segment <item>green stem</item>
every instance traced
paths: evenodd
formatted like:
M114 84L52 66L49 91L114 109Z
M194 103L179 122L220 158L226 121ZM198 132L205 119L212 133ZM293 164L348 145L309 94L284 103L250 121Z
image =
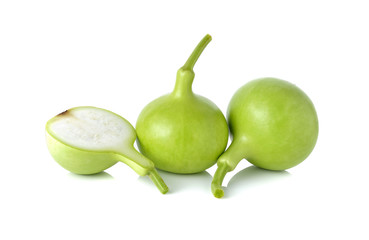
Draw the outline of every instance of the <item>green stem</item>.
M218 166L218 167L213 178L213 180L211 184L211 188L212 192L215 197L219 198L223 197L224 193L223 189L222 188L222 183L226 174L229 172L229 167L225 164L223 163Z
M169 191L167 186L159 174L156 170L153 162L140 153L135 149L131 149L127 150L123 153L115 153L115 156L116 160L122 162L126 164L130 167L138 174L142 176L148 175L153 182L160 191L160 192L164 194Z
M245 151L247 142L243 139L234 139L229 147L219 158L217 162L218 167L214 175L211 185L211 190L214 196L218 198L223 197L224 193L222 188L222 184L226 174L231 171L233 171L238 164L242 159L246 157Z
M172 95L176 97L183 96L193 96L192 87L193 80L195 75L193 71L193 68L199 57L202 53L205 48L211 40L211 37L208 33L199 43L193 51L192 53L184 65L177 71L176 82L174 90L172 94Z
M167 186L155 168L153 170L149 171L148 175L150 178L154 183L161 193L164 194L168 192L168 188Z
M188 70L193 71L193 68L199 57L202 53L205 48L212 39L212 38L208 33L198 44L182 68L184 70Z

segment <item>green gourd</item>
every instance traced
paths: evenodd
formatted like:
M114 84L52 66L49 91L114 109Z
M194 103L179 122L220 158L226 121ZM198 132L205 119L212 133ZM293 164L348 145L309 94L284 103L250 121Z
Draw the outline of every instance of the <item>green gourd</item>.
M225 117L216 105L208 99L193 93L192 86L194 75L193 68L197 60L204 49L211 40L211 35L206 35L197 46L185 64L178 70L175 87L172 93L163 96L149 103L142 111L137 119L136 128L138 139L138 146L140 151L154 162L157 168L170 172L176 173L187 174L201 172L215 164L218 158L224 151L227 145L228 137L228 127Z
M254 165L261 168L271 170L284 170L295 166L305 160L312 151L316 143L318 135L318 120L316 111L312 102L306 94L296 86L286 81L273 78L265 78L252 81L241 87L234 95L229 104L227 112L227 117L228 123L233 140L230 146L219 158L217 162L218 167L214 175L211 187L214 196L219 198L224 195L223 189L221 188L223 180L227 172L233 171L239 162L244 158Z
M163 194L167 192L168 188L156 170L152 161L147 158L138 152L133 146L136 137L136 133L133 127L127 120L116 114L104 109L93 107L76 107L63 112L49 120L46 125L46 140L48 148L52 156L62 167L71 172L78 174L93 174L101 172L119 162L125 163L141 176L148 175Z

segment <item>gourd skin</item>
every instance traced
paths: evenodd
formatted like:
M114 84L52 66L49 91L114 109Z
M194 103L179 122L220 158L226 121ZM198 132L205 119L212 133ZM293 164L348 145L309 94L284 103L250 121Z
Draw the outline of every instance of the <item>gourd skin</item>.
M175 90L172 94L168 94L161 97L148 104L142 111L137 121L136 128L138 139L138 148L144 155L152 160L157 168L170 172L186 174L193 173L202 172L216 163L217 159L224 151L227 145L228 137L228 128L226 120L222 113L215 104L206 98L196 95L189 91L184 95L178 95Z
M104 171L112 166L118 162L115 159L114 154L107 152L97 152L84 150L69 146L63 143L48 133L46 133L46 142L50 153L57 163L59 163L62 167L71 172L78 174L95 174Z
M193 93L192 89L192 85L195 75L193 71L194 65L206 46L211 40L211 36L207 34L198 44L184 65L177 71L176 82L173 92L157 99L147 105L140 114L136 123L137 141L141 153L152 160L157 168L170 172L186 174L202 172L216 163L217 159L225 150L228 140L228 126L225 117L215 104L206 98Z
M284 170L295 166L302 162L312 151L316 143L318 135L318 118L313 104L307 95L297 87L289 82L273 78L264 78L252 81L241 87L234 95L231 100L227 113L228 124L235 143L243 149L238 149L244 152L243 157L256 166L270 170Z

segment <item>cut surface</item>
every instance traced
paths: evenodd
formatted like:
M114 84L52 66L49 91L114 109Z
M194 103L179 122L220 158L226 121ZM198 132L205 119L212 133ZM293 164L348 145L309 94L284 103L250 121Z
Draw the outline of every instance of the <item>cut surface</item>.
M66 111L58 115L49 121L47 125L47 131L52 135L62 142L71 146L87 150L99 151L120 150L125 146L132 145L136 137L136 134L131 124L121 117L113 113L106 110L93 107L78 107Z

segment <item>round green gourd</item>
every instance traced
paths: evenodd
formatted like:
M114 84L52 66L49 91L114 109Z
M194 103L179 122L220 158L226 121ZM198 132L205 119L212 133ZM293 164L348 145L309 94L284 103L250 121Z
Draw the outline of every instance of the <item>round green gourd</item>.
M245 158L251 163L258 167L270 170L284 170L295 166L305 160L312 151L316 143L318 135L318 120L316 111L313 104L307 95L300 89L296 86L286 81L274 78L264 78L252 81L241 87L233 96L228 106L227 117L230 130L233 139L231 144L224 154L220 156L217 162L218 167L214 176L212 184L212 191L215 197L222 197L224 193L221 187L222 182L227 172L234 170L240 160Z
M202 52L211 39L211 35L206 35L197 46L185 64L178 70L175 87L172 93L163 96L151 102L143 109L138 118L136 125L136 129L138 137L138 146L141 152L155 163L155 167L169 172L187 174L201 172L215 164L218 158L224 151L226 147L228 139L228 127L224 116L217 106L209 100L192 92L192 84L194 77L193 67Z

